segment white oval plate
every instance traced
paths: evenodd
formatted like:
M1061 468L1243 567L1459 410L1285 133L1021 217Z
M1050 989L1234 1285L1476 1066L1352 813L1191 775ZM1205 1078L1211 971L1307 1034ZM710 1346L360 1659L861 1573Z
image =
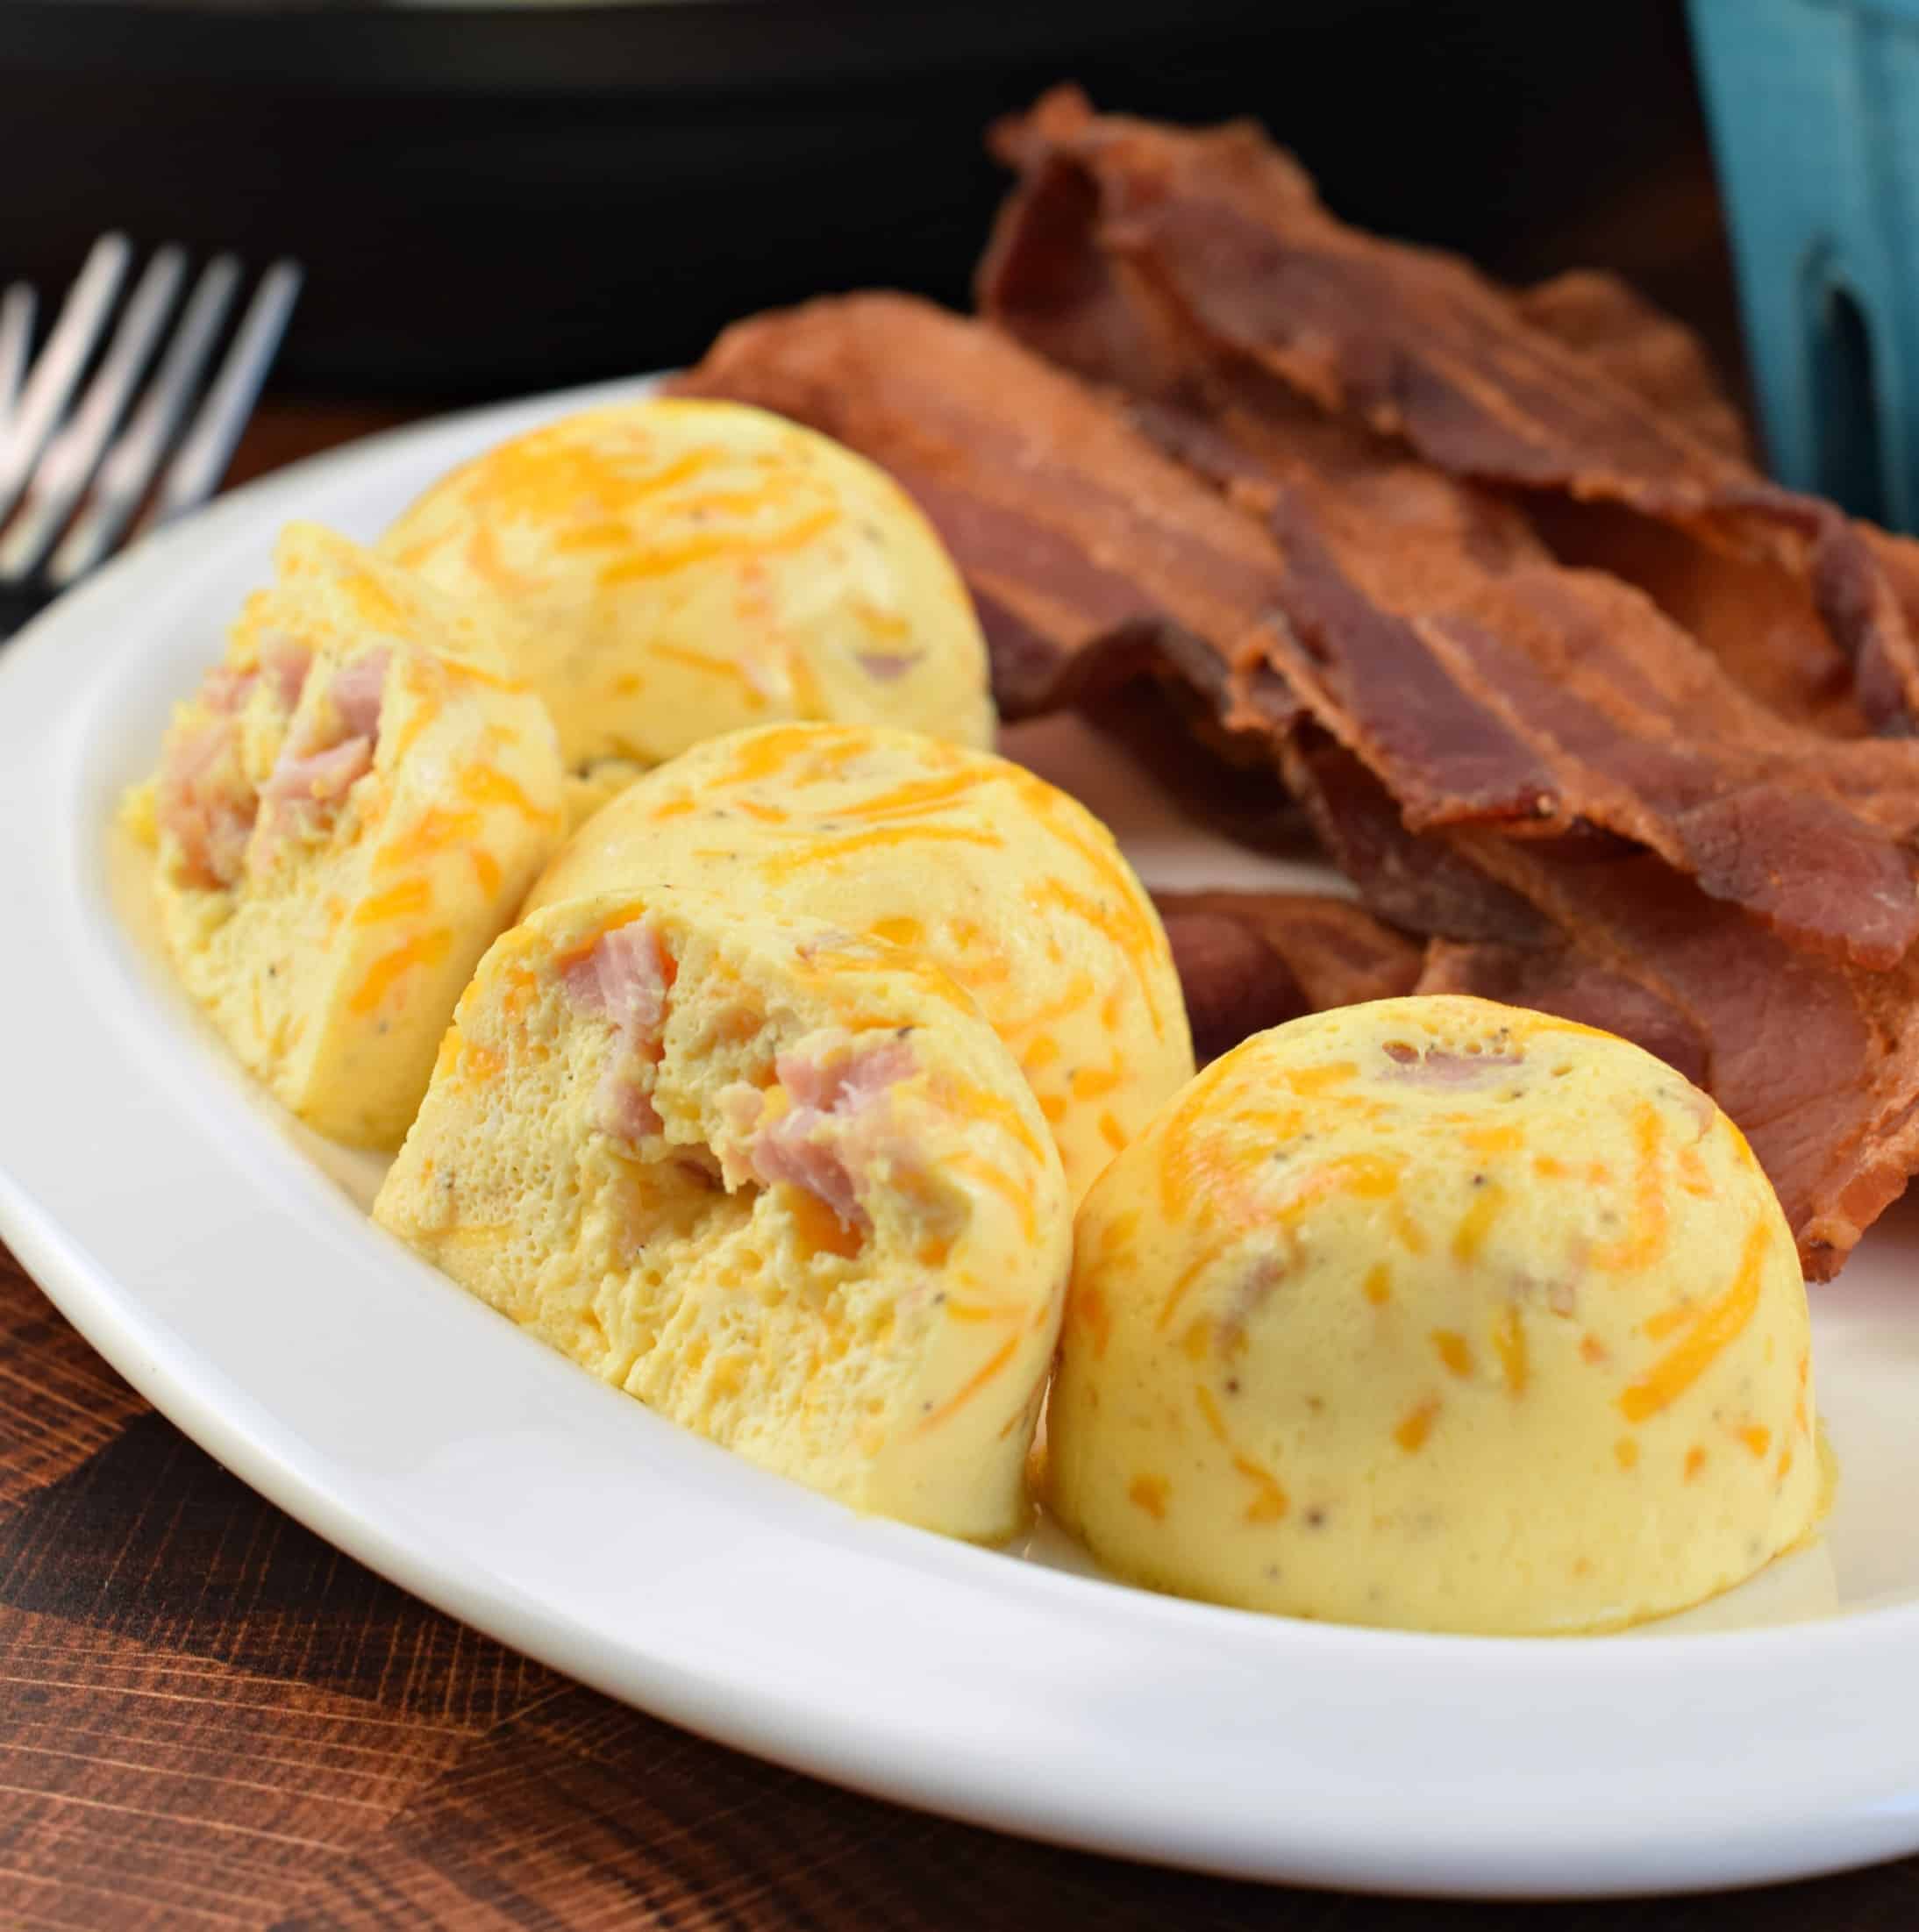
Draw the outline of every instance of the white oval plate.
M143 546L61 602L0 656L0 1231L78 1328L161 1409L244 1479L330 1540L427 1600L559 1669L707 1736L873 1793L1037 1837L1249 1877L1428 1893L1588 1894L1716 1886L1807 1874L1919 1849L1919 1309L1912 1301L1919 1220L1894 1217L1816 1306L1820 1392L1844 1474L1824 1542L1692 1616L1623 1638L1536 1642L1425 1637L1266 1618L1167 1599L1106 1582L1053 1530L1009 1556L853 1515L678 1430L524 1337L388 1240L230 1066L114 907L109 829L119 788L151 763L170 699L190 686L289 516L311 516L368 538L448 466L562 409L638 390L629 384L479 412L388 436L281 473ZM1146 778L1063 723L1024 730L1016 748L1092 795L1154 884L1258 884L1288 870L1181 828Z

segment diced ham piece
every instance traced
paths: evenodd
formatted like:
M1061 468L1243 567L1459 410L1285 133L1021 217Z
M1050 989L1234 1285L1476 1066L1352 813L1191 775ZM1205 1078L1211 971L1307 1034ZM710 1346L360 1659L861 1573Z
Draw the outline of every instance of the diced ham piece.
M874 652L855 652L855 660L867 675L878 681L889 682L898 680L919 661L921 653L899 654Z
M225 888L239 875L258 805L241 762L239 728L230 711L223 711L203 725L175 733L168 741L158 783L156 806L160 826L175 839L188 880L204 889ZM221 696L231 695L223 685Z
M765 1186L788 1183L812 1194L824 1203L845 1229L863 1231L870 1226L869 1218L859 1203L853 1177L845 1158L835 1147L812 1137L824 1116L797 1113L788 1115L758 1137L751 1151L754 1176Z
M206 709L224 716L234 716L243 708L257 680L257 671L242 672L221 664L210 669L203 678L199 700Z
M658 1035L673 974L652 925L638 919L603 935L589 952L564 968L562 980L574 1004L610 1022L617 1040L596 1093L596 1115L601 1129L615 1138L635 1143L660 1131L663 1124L638 1077L639 1066L658 1059Z
M776 1077L792 1097L795 1108L850 1114L860 1109L885 1089L912 1073L916 1060L908 1044L892 1037L879 1046L856 1057L834 1054L814 1056L792 1049L777 1056L775 1066Z
M648 1094L631 1077L633 1070L631 1059L625 1057L609 1064L596 1093L596 1116L602 1129L615 1138L635 1144L662 1130L663 1123Z
M641 919L606 932L588 954L566 967L563 979L575 1002L610 1020L630 1046L638 1035L656 1029L663 1016L668 977L656 934L651 925Z
M854 1176L860 1149L881 1118L890 1088L914 1071L915 1059L906 1042L894 1037L865 1052L851 1052L843 1036L810 1046L805 1043L778 1056L774 1070L792 1104L785 1113L743 1141L738 1154L754 1178L766 1187L785 1182L811 1193L829 1208L845 1228L864 1231L871 1222L859 1202Z
M371 764L371 736L377 724L377 691L370 725L341 744L285 745L266 786L256 790L242 759L240 716L257 690L265 688L282 715L294 711L311 665L311 652L289 638L278 638L265 645L259 667L245 670L218 664L205 673L197 700L208 721L170 737L162 763L156 801L160 824L175 840L188 879L208 889L231 888L242 872L261 799L318 806L339 798ZM354 719L366 716L359 688L348 686ZM382 677L388 653L381 651L361 662L377 659ZM358 666L341 674L342 682L353 678Z
M1688 1080L1680 1086L1675 1097L1691 1111L1698 1124L1697 1138L1702 1138L1712 1130L1718 1119L1720 1109L1712 1098Z
M156 805L160 826L175 840L187 876L193 884L209 889L229 888L239 874L259 804L242 760L239 716L260 681L260 673L220 664L209 668L203 679L197 699L208 722L169 736L159 778Z
M1509 1052L1455 1053L1435 1047L1422 1054L1407 1043L1389 1041L1383 1050L1394 1065L1391 1076L1422 1084L1450 1087L1467 1087L1489 1080L1523 1064L1523 1055Z
M366 652L335 674L326 692L332 716L310 714L286 740L260 795L275 809L259 856L269 859L285 834L293 830L317 831L354 784L372 769L378 739L382 693L391 652L384 648ZM290 689L297 699L310 666L310 656L296 645L282 643L274 645L268 671L282 700Z
M373 740L358 735L325 749L297 758L282 752L260 792L262 800L282 803L330 805L338 802L356 781L372 768Z

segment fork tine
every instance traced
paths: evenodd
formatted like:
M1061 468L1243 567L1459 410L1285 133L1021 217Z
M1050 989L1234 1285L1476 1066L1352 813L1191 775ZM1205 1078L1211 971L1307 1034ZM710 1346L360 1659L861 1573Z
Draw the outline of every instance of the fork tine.
M131 247L124 235L110 234L98 239L61 306L60 316L27 380L18 407L0 431L0 518L10 514L32 465L65 407L104 325L131 256Z
M75 521L48 564L46 576L53 586L61 588L95 566L113 545L140 505L161 467L211 352L239 284L240 265L228 253L214 259L202 273L158 367L125 429L106 454L92 498Z
M18 282L9 287L0 300L0 429L4 427L16 403L28 361L36 297L31 285Z
M300 289L303 274L297 264L283 259L269 267L243 317L232 344L189 431L164 474L150 521L153 528L192 509L210 496L221 480L275 353Z
M171 311L184 272L185 256L178 246L168 246L155 254L140 277L96 373L75 411L46 444L28 480L24 504L0 541L0 581L18 581L31 572L75 510Z

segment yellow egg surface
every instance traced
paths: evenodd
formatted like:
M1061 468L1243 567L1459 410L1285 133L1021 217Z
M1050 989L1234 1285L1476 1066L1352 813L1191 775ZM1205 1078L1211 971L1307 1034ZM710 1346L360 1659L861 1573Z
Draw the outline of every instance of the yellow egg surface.
M599 1376L701 1434L852 1506L966 1538L1000 1539L1026 1520L1025 1461L1057 1334L1070 1251L1070 1208L1056 1152L1011 1059L962 990L922 958L813 920L740 912L703 894L660 891L563 901L536 914L496 942L460 1002L425 1101L375 1207L375 1219L482 1299Z
M1107 1171L1081 1207L1059 1370L1048 1414L1050 1501L1100 1558L1129 1578L1178 1593L1299 1616L1452 1632L1544 1633L1599 1630L1679 1610L1736 1584L1809 1533L1822 1508L1805 1294L1792 1239L1771 1188L1735 1125L1677 1073L1625 1041L1547 1016L1464 997L1411 997L1332 1010L1259 1035L1209 1067Z
M317 1131L357 1145L397 1147L426 1088L436 1052L462 987L560 838L563 774L553 728L538 699L503 671L489 618L317 525L291 524L280 540L276 582L251 597L231 631L225 657L175 715L156 778L132 802L129 816L153 830L161 928L177 972L245 1064Z
M506 443L450 474L403 514L383 539L383 553L451 591L495 595L521 620L516 666L550 706L569 766L613 758L653 764L731 729L790 717L895 722L969 745L990 745L995 724L983 638L963 583L930 524L885 473L828 438L747 405L692 400L646 400L583 411Z
M581 893L670 884L724 892L742 909L773 908L810 915L923 952L969 992L1017 1059L1056 1137L1074 1199L1194 1072L1183 996L1157 913L1108 831L1075 801L1012 762L906 731L876 726L793 724L744 732L698 747L631 787L572 838L533 890L530 907Z

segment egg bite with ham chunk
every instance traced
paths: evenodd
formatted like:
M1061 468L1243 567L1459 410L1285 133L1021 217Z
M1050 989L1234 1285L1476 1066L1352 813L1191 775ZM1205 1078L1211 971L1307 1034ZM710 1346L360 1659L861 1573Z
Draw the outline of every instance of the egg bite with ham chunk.
M383 553L452 592L495 595L518 618L517 667L550 706L569 766L587 773L590 796L610 795L621 778L731 729L786 718L870 720L906 725L968 745L990 745L995 727L984 639L962 581L930 523L885 473L825 437L748 405L652 398L587 410L513 439L452 472L414 504L383 538Z
M529 897L530 907L585 892L687 883L724 894L737 905L808 914L920 951L967 989L1014 1053L1057 1140L1074 1198L1194 1071L1185 1002L1159 916L1109 832L1078 802L1013 762L907 731L879 726L797 724L741 732L696 748L631 787L570 840Z
M538 699L503 670L489 618L317 525L291 524L278 544L276 581L251 597L230 632L226 655L175 713L156 777L130 801L130 818L153 833L161 929L175 969L242 1062L313 1129L346 1143L376 1148L397 1147L425 1090L440 1037L474 964L507 923L561 834L562 770L553 730Z
M1079 1213L1075 1270L1049 1421L1050 1497L1058 1513L1116 1572L1174 1593L1298 1616L1437 1630L1516 1634L1600 1631L1681 1610L1741 1581L1809 1535L1826 1488L1813 1410L1807 1302L1794 1243L1773 1191L1737 1128L1680 1075L1623 1040L1539 1014L1465 997L1409 997L1331 1010L1260 1034L1212 1065L1105 1173Z
M1070 1209L1057 1154L1011 1059L962 990L924 959L815 920L740 910L702 894L663 891L566 900L539 911L496 942L462 999L419 1115L375 1203L375 1219L474 1294L600 1377L682 1425L852 1506L968 1539L1003 1539L1026 1521L1024 1466L1056 1336L1069 1253Z

